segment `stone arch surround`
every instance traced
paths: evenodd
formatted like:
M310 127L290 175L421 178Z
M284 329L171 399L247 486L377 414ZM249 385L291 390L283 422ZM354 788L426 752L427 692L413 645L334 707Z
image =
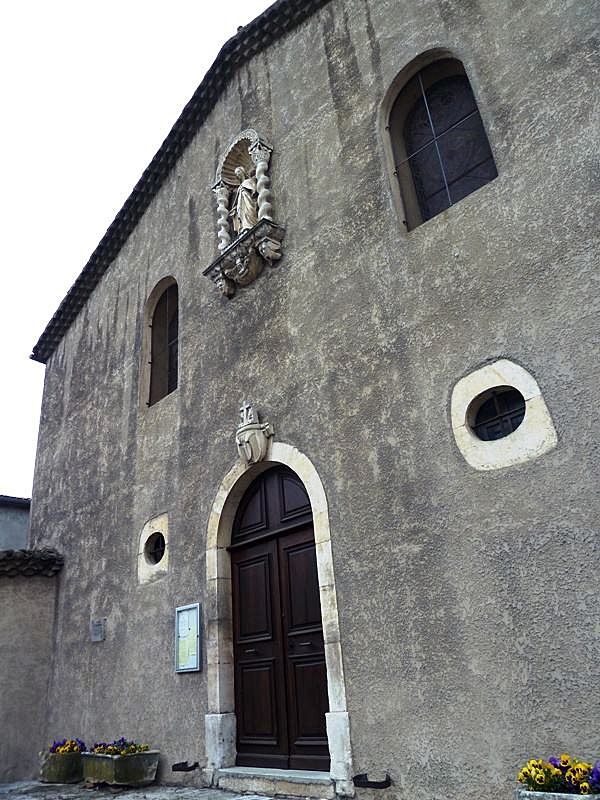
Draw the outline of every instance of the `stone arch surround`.
M248 486L260 473L277 464L286 465L302 480L312 506L325 651L329 704L326 722L331 763L330 774L335 783L336 794L353 797L351 745L342 657L327 500L321 480L312 462L292 445L271 441L266 459L258 464L247 465L238 460L224 478L217 492L208 521L206 551L206 635L208 708L205 716L206 778L212 782L217 769L234 766L236 753L236 721L235 717L230 558L227 548L230 543L234 517L240 500Z

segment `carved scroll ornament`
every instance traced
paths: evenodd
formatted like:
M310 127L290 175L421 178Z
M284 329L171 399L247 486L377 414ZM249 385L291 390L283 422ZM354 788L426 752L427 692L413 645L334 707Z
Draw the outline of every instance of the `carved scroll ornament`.
M272 196L268 169L272 147L259 137L255 130L249 129L239 134L230 144L219 165L213 189L217 205L217 231L219 255L204 272L227 298L233 297L238 287L247 285L256 279L266 264L273 266L282 257L281 244L285 229L272 220Z

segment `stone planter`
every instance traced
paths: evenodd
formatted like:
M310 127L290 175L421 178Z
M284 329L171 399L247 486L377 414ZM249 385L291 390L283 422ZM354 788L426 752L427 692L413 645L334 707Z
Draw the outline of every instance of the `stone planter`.
M562 793L543 792L532 791L518 787L516 790L516 800L573 800L576 798L580 798L585 797L585 800L600 800L600 794L596 794L582 795Z
M155 780L160 753L159 751L147 751L123 756L88 753L82 753L83 777L87 783L105 783L113 785L117 784L135 786L150 784Z
M83 778L82 754L77 752L65 753L53 753L45 752L42 757L42 761L40 769L40 781L50 783L75 783L80 782Z

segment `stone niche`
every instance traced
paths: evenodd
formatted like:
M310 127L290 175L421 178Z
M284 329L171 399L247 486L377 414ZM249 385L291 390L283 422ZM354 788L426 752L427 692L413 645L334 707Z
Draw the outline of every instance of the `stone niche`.
M254 129L248 129L241 132L229 145L219 164L213 189L217 206L217 231L219 255L202 273L209 277L227 298L233 297L238 287L247 286L257 278L266 264L274 266L282 256L281 245L285 229L274 222L272 215L272 194L270 188L269 166L272 148Z

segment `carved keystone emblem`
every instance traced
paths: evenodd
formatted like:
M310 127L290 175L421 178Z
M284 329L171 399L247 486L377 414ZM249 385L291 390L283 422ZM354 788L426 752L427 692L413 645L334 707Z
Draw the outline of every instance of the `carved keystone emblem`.
M265 458L268 448L268 439L274 435L273 426L268 422L261 423L256 408L245 400L240 407L240 422L236 430L236 444L239 456L246 465L257 463Z

